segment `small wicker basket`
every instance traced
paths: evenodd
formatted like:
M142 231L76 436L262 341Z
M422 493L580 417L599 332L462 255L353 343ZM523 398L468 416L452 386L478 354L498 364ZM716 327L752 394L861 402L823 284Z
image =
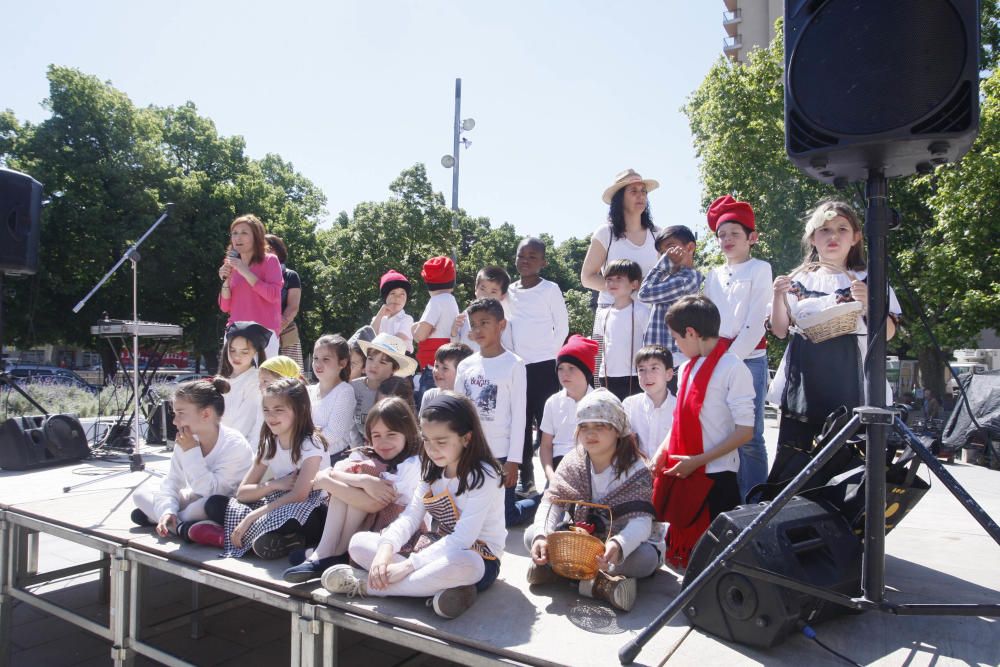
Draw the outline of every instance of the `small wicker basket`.
M576 580L585 580L592 579L597 575L599 567L596 559L605 553L605 543L582 528L573 527L567 530L554 531L547 536L548 561L553 571L563 577ZM609 530L612 519L610 506L581 501L561 500L553 500L551 504L570 505L580 505L607 510L609 517Z
M789 322L792 327L813 343L820 343L841 336L854 333L858 325L858 317L863 309L862 303L855 301L837 304L797 320L792 317L786 294L784 298L786 307L789 313ZM858 279L852 272L828 263L818 262L812 262L802 266L792 273L790 278L808 269L823 267L846 274L852 281Z

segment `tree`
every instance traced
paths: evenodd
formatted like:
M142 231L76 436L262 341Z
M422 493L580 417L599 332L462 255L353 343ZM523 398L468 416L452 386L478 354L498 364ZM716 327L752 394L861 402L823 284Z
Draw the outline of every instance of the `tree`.
M983 85L983 106L980 135L970 153L957 164L938 169L933 175L892 180L890 184L890 203L902 213L903 227L889 236L890 263L899 270L889 275L903 301L904 326L891 344L894 350L912 353L920 359L924 381L937 390L943 389L943 356L936 352L919 322L919 312L926 315L937 338L946 349L970 345L981 328L994 326L1000 317L997 295L1000 282L993 253L984 256L983 249L996 247L992 240L1000 236L1000 223L995 192L1000 191L1000 174L995 163L998 143L997 92L996 74L989 74ZM783 120L783 38L779 22L776 39L767 47L753 51L746 66L719 59L685 106L699 159L706 206L715 197L728 192L753 204L762 238L755 254L771 262L776 275L788 271L801 261L802 214L821 197L834 194L849 200L863 213L865 206L858 192L837 192L799 172L785 156ZM998 11L996 1L983 4L983 34L996 43ZM985 65L995 66L996 50L987 44ZM908 284L919 298L920 306L905 299Z

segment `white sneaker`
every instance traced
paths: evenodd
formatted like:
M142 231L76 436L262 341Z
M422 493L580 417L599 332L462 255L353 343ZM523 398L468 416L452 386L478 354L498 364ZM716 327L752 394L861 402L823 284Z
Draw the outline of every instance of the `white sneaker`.
M361 570L357 570L348 564L337 564L324 571L321 578L321 586L331 593L346 595L351 598L358 596L365 597L367 593L366 587L367 573Z

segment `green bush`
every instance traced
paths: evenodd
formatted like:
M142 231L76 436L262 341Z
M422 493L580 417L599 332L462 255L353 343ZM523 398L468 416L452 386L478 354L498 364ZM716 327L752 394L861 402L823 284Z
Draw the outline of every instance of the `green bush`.
M81 418L104 416L117 416L132 409L132 403L128 399L130 391L128 386L107 385L96 395L79 388L42 382L21 384L24 390L51 414L74 414ZM0 395L3 419L28 415L36 415L40 412L17 392L4 387ZM170 384L158 383L150 387L150 394L161 397L168 396L173 388Z

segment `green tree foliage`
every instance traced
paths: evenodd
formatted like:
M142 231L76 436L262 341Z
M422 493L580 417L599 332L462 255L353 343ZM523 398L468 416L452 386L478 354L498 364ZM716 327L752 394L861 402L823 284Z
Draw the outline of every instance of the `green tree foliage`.
M320 191L276 155L254 160L247 157L242 137L220 137L212 121L200 116L191 102L177 108L136 107L126 95L109 84L73 69L52 66L49 70L50 95L45 103L52 116L38 124L19 124L9 111L0 116L0 159L42 181L50 201L43 214L39 273L15 284L15 295L7 308L9 340L24 345L52 342L94 346L88 327L106 311L113 317L131 316L131 277L127 263L77 316L70 309L156 218L166 202L176 202L174 213L143 245L139 267L140 318L184 325L186 343L213 363L225 321L216 304L218 281L216 273L228 241L228 225L236 215L253 211L271 231L284 236L290 247L290 265L304 275L303 310L315 301L315 276L322 261L314 232L326 201ZM306 329L319 327L307 316Z
M995 73L987 73L982 85L982 113L980 134L971 152L957 164L940 168L932 175L893 180L890 184L890 203L902 213L903 226L889 236L891 279L903 303L905 325L891 344L894 350L919 357L924 381L933 388L943 389L943 357L936 354L918 319L917 302L947 354L951 349L971 345L981 328L994 327L1000 318L1000 269L996 257L996 238L1000 238L1000 170L998 166L1000 84ZM772 263L775 275L787 272L803 259L800 245L804 213L821 197L835 194L852 202L863 214L864 204L858 191L837 192L799 172L785 156L783 123L783 37L779 26L777 37L768 47L753 51L744 66L720 58L685 105L700 162L704 204L726 192L753 204L762 240L754 254ZM983 4L984 71L995 67L998 20L997 1ZM907 285L919 299L911 303L907 299ZM770 346L775 354L784 349L780 344Z

